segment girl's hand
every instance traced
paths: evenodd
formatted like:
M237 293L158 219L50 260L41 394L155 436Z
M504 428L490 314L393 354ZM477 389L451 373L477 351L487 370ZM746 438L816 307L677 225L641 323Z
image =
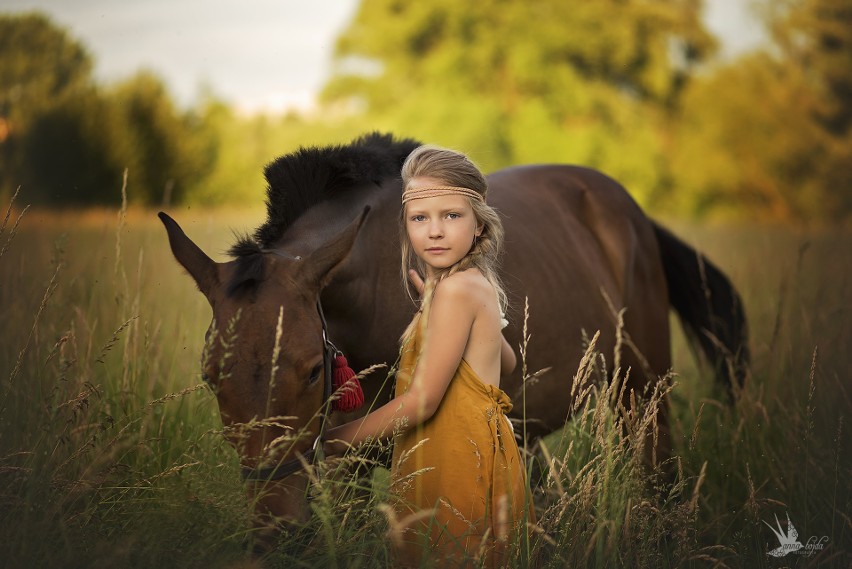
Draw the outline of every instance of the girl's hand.
M341 456L346 453L350 446L341 440L333 438L328 438L322 441L321 442L318 436L314 444L314 450L321 453L321 459L335 458Z
M414 286L420 296L422 297L424 290L424 280L420 276L417 271L413 269L409 269L408 274L409 279Z

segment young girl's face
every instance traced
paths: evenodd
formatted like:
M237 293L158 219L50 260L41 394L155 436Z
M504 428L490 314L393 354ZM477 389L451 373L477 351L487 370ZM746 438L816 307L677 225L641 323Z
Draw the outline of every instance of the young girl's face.
M472 248L474 237L481 234L482 226L478 224L468 198L463 195L451 194L448 195L417 199L406 203L406 227L409 240L414 251L426 264L428 277L434 276L436 270L450 267L464 257ZM412 189L447 185L440 180L426 177L412 178L407 186Z

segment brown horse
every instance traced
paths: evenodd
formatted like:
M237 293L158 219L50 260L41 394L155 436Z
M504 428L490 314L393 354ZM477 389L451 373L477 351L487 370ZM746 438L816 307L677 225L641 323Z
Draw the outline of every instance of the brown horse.
M324 311L329 339L346 354L354 370L397 359L399 336L417 308L401 284L398 225L401 193L400 166L418 143L373 133L346 146L304 149L280 158L266 167L268 219L251 237L240 240L231 250L232 262L216 263L197 247L171 218L161 212L173 253L211 304L213 316L202 374L214 387L224 423L258 499L258 514L266 520L304 520L308 514L300 457L311 456L311 444L321 427L328 370L324 365ZM488 201L502 214L506 237L502 275L510 301L509 325L504 331L511 346L521 343L524 299L529 297L531 341L526 355L529 370L551 369L526 391L527 433L534 438L559 429L568 418L572 377L584 352L583 334L601 331L598 350L612 355L616 340L617 312L624 308L625 346L620 366L632 368L627 386L640 394L645 385L671 369L669 307L675 308L692 340L702 349L727 387L742 383L748 358L744 317L739 297L724 275L701 255L647 218L620 184L594 170L566 165L540 165L509 168L490 175ZM669 446L665 408L660 410L658 458L666 458ZM380 392L384 377L363 381L367 401L389 395ZM510 396L521 389L520 369L502 380ZM288 445L275 444L295 433L305 434ZM236 425L248 425L238 440Z

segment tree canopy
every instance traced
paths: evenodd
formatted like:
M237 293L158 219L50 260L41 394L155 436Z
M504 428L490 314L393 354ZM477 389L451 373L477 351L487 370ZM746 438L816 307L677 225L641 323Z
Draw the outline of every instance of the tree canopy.
M34 13L17 16L0 16L0 113L10 133L24 129L38 112L88 87L91 80L92 60L84 47L64 30L53 25L45 15Z
M340 66L325 92L328 98L362 96L371 108L378 108L390 101L396 103L421 91L451 91L493 97L507 113L512 111L521 99L540 97L557 116L569 116L588 110L589 100L575 90L588 84L606 85L636 99L667 103L675 97L692 66L712 51L716 43L700 22L700 2L693 0L603 0L596 2L557 2L550 0L507 1L493 0L463 4L448 0L414 3L397 0L364 0L351 24L338 39L337 56ZM358 72L358 60L373 62L379 71L371 76Z
M787 221L844 220L852 214L852 96L852 0L773 0L762 4L774 42L772 47L719 68L695 82L687 96L675 127L680 143L674 153L673 176L687 192L678 198L679 210L701 215L715 210L730 213L741 211Z
M354 19L338 40L335 71L324 91L325 102L363 109L378 120L404 125L404 133L466 149L487 169L523 162L568 161L601 168L625 182L647 202L664 182L659 166L666 146L659 126L676 104L696 65L714 52L716 42L700 22L700 2L693 0L610 0L597 2L513 1L489 1L460 4L449 0L421 3L388 0L363 0Z
M24 185L29 201L58 205L69 204L119 203L123 169L130 170L131 199L137 203L158 204L168 199L182 200L212 167L212 135L190 114L177 109L162 81L150 72L141 72L114 87L106 89L96 85L91 75L92 61L83 46L42 14L0 16L0 182L0 195L7 194L17 185Z
M0 195L8 193L20 181L10 174L19 172L25 167L23 140L37 118L62 102L85 91L90 86L92 61L84 47L61 29L56 27L43 15L33 13L16 16L0 16L0 174Z
M745 215L787 220L843 219L852 213L849 128L852 117L852 54L850 50L852 0L764 0L761 7L775 45L725 63L713 58L717 42L702 24L699 0L604 0L597 2L558 2L554 0L408 3L397 0L363 0L354 18L338 39L334 74L323 92L326 102L363 111L375 121L403 125L405 134L456 146L472 154L485 169L517 163L550 161L573 162L599 168L623 182L640 202L653 210L694 215Z

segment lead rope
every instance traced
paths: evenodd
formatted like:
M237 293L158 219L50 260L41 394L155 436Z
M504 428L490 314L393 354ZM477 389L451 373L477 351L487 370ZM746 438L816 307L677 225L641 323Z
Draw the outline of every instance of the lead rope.
M333 393L332 376L332 358L330 354L331 350L338 351L328 338L328 328L320 300L317 298L317 310L321 320L323 344L324 383L323 404L321 408L319 433L312 446L312 459L311 463L317 483L321 483L321 473L317 462L325 462L324 444L325 440L325 431L332 404L331 397ZM306 484L306 500L312 500L310 493L311 484Z

